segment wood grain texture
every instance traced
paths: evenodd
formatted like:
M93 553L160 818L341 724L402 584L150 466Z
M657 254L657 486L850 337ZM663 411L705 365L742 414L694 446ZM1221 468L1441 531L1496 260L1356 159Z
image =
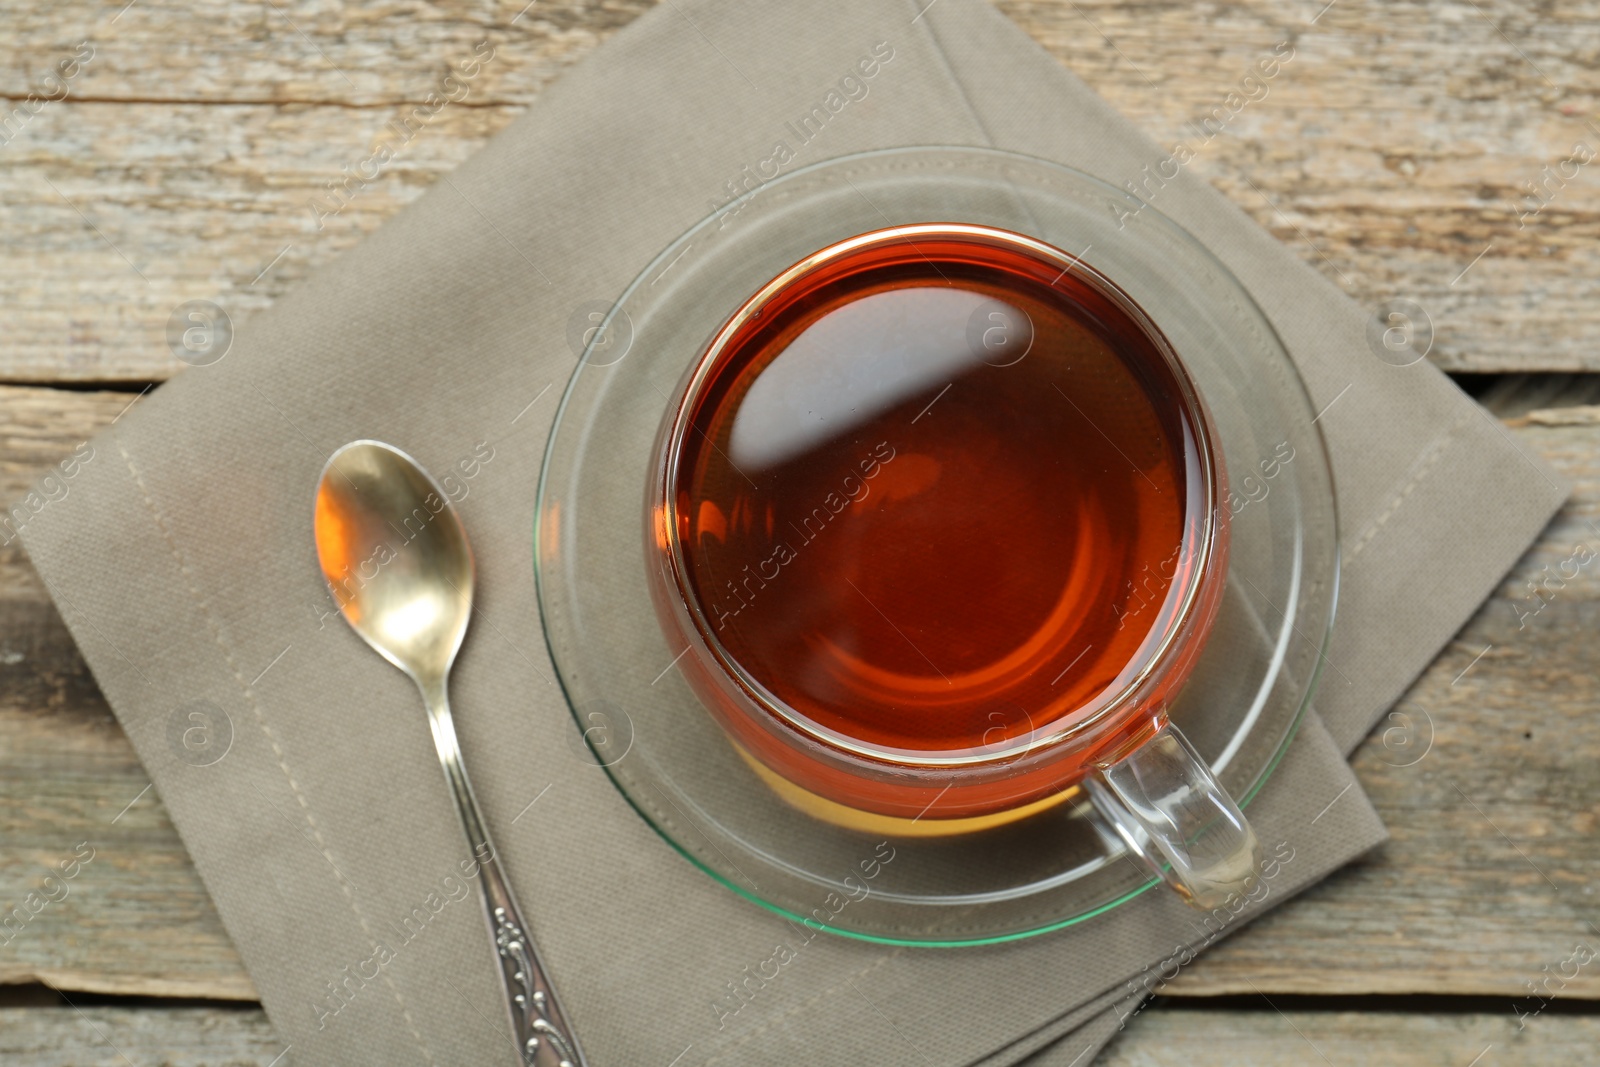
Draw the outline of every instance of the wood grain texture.
M1562 1067L1593 1062L1593 1051L1600 1039L1600 1019L1589 1017L1550 1017L1533 1021L1520 1031L1512 1015L1479 1013L1452 1015L1254 1010L1217 1012L1162 1006L1143 1012L1093 1061L1100 1067L1281 1067L1286 1064L1315 1064L1327 1067L1459 1067L1516 1064L1520 1067ZM152 1009L40 1007L0 1010L0 1058L11 1067L86 1067L90 1064L159 1063L167 1067L285 1067L291 1063L261 1010L201 1008Z
M88 41L94 53L66 84L66 97L31 111L0 150L0 381L162 379L179 368L164 330L173 309L187 300L213 300L241 323L318 265L351 245L479 147L563 71L650 5L645 0L380 0L369 5L289 0L200 6L180 0L121 0L67 13L44 0L0 0L0 96L25 105L29 94L60 95L50 71ZM1600 368L1590 339L1600 322L1592 281L1600 267L1600 159L1555 182L1542 177L1581 141L1600 152L1600 0L1533 7L1502 0L1434 0L1369 6L1348 2L1245 0L1192 7L1153 0L1001 0L1000 9L1163 145L1182 140L1198 148L1191 166L1366 307L1402 296L1427 310L1436 336L1430 358L1451 370ZM336 218L318 226L308 202L370 151L381 126L437 88L449 65L471 55L479 41L497 49L462 103L448 107ZM1212 139L1195 126L1239 87L1252 62L1290 40L1293 59ZM1532 219L1518 219L1526 182L1546 182L1547 205Z
M129 1064L160 1064L164 1067L292 1067L292 1056L279 1057L285 1051L261 1009L172 1008L144 1009L86 1007L79 1011L69 1007L0 1008L0 1059L10 1067L125 1067Z
M1593 637L1600 623L1600 422L1558 418L1568 408L1522 415L1514 432L1575 482L1574 498L1491 599L1412 689L1396 717L1358 750L1355 770L1393 834L1392 843L1208 951L1166 989L1177 996L1270 992L1319 994L1448 993L1506 996L1507 1003L1560 967L1580 940L1600 952L1600 807L1599 657ZM167 817L151 793L118 815L149 783L37 579L13 544L0 549L0 574L7 576L0 604L0 904L15 903L82 840L98 850L66 900L42 910L0 955L0 982L44 981L64 989L250 998L252 987ZM31 477L120 413L129 395L0 386L0 493L12 499ZM1600 1000L1599 960L1547 994ZM1579 544L1596 552L1590 563L1572 564Z
M1285 4L1060 3L1000 0L999 7L1163 145L1186 142L1199 151L1192 167L1366 308L1404 297L1424 306L1436 335L1430 358L1450 371L1595 369L1593 279L1600 264L1600 187L1593 162L1547 192L1548 205L1526 221L1519 217L1525 186L1568 158L1577 141L1600 153L1596 121L1600 84L1600 9L1582 3L1539 6L1459 0L1373 4L1300 0ZM1294 58L1208 143L1196 125L1237 89L1252 63L1283 40L1293 43Z
M1093 1062L1098 1067L1278 1067L1292 1063L1306 1067L1474 1067L1563 1067L1594 1062L1596 1043L1600 1038L1600 1019L1589 1017L1548 1017L1530 1022L1520 1031L1512 1013L1440 1015L1385 1012L1231 1011L1219 1012L1180 1008L1156 1008L1140 1015Z

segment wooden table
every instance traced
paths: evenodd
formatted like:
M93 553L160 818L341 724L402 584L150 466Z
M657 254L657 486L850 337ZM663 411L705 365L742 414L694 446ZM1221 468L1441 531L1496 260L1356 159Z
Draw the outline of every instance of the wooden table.
M1600 0L1528 8L1502 0L1382 4L1364 0L1226 0L1195 6L1103 0L1005 0L1002 10L1160 141L1179 140L1188 122L1217 106L1258 55L1288 37L1296 59L1191 165L1364 306L1407 297L1428 309L1436 332L1430 358L1480 391L1509 429L1577 483L1573 501L1411 690L1400 710L1354 757L1358 775L1394 834L1392 843L1204 955L1118 1038L1102 1062L1121 1066L1165 1064L1564 1064L1600 1062L1600 960L1559 977L1579 942L1600 950L1600 656L1600 566L1548 582L1580 544L1600 549L1600 406L1590 378L1555 373L1598 370L1600 162L1572 165L1576 146L1600 151ZM243 320L357 240L479 147L565 69L648 6L640 0L399 2L113 0L91 6L0 0L0 92L27 112L0 153L0 498L14 499L34 477L180 367L164 336L174 307L210 299ZM33 1067L91 1063L271 1064L282 1050L180 842L38 579L14 543L0 547L0 905L13 906L80 840L96 849L67 898L42 910L1 953L0 1061ZM319 229L307 204L484 34L499 48L465 103L444 110L380 178ZM78 57L66 100L26 102L57 62ZM1548 1001L1527 999L1529 983L1544 983Z

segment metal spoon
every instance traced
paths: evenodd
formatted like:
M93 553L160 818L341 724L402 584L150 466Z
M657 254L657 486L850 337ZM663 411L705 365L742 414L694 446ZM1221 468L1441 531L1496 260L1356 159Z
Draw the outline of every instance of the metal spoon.
M447 696L447 676L467 629L473 596L474 563L464 527L443 490L410 456L380 441L360 440L344 445L329 458L319 481L314 526L320 568L345 619L368 644L412 678L422 692L438 754L462 825L475 856L483 859L479 889L500 964L500 974L523 1067L585 1067L586 1062L548 979L509 885L504 880L463 764Z

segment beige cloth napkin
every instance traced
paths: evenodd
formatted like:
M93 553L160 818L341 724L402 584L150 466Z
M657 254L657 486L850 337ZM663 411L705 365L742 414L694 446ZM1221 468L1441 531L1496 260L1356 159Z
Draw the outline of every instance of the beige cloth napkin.
M530 561L535 482L557 399L575 361L566 336L574 309L614 298L652 256L728 195L725 189L873 52L893 54L797 154L796 165L867 148L928 142L995 145L1073 164L1116 182L1167 156L979 0L732 3L667 0L542 94L528 114L418 203L240 331L225 360L180 374L99 439L73 493L30 521L24 541L190 849L294 1064L505 1063L504 1021L477 905L454 875L466 854L412 685L330 616L310 545L311 490L328 453L364 435L398 443L438 473L461 471L462 509L479 560L478 613L453 680L458 729L505 863L595 1067L733 1064L1085 1064L1136 1002L1128 977L1181 963L1205 931L1169 893L1153 892L1075 929L1010 945L937 952L817 938L731 1020L713 1006L791 930L691 868L639 821L601 773L572 754L574 733L541 638ZM1251 289L1284 337L1312 391L1333 457L1344 531L1342 608L1320 701L1250 814L1268 847L1290 855L1270 884L1269 907L1384 839L1342 756L1484 598L1564 496L1564 489L1428 364L1394 368L1369 353L1363 311L1187 171L1161 190L1158 205L1208 244ZM179 743L197 708L213 720L204 758ZM373 971L379 941L393 956Z

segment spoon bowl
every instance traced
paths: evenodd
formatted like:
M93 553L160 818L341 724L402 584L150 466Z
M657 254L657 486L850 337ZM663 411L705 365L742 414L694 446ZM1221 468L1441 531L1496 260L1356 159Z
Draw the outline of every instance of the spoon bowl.
M314 522L319 565L345 619L370 646L417 681L447 673L464 638L472 606L474 562L463 524L443 492L409 456L379 442L362 440L345 445L329 459L319 483Z

